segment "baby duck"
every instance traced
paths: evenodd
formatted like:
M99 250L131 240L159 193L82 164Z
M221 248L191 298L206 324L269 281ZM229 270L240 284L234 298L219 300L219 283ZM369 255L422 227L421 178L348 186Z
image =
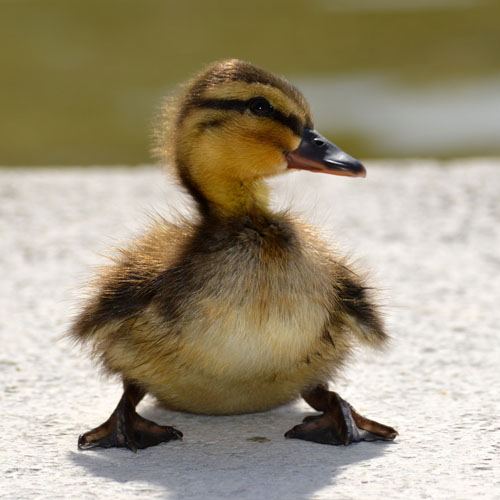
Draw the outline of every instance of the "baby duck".
M73 338L89 344L105 370L122 378L125 390L118 405L106 422L78 437L78 448L126 447L133 451L183 437L181 432L170 426L161 426L140 416L135 408L147 392L155 397L167 408L200 414L223 415L265 411L301 397L322 414L308 418L287 432L284 437L337 445L366 440L394 440L397 430L361 416L336 393L328 390L327 383L344 364L356 342L378 347L388 338L364 281L308 226L294 219L286 212L272 211L265 178L296 168L344 176L366 176L363 165L315 131L309 107L301 93L285 80L239 59L215 63L187 84L170 108L160 144L183 186L196 202L197 215L190 220L175 222L158 219L142 239L125 248L97 279L95 290L70 329Z

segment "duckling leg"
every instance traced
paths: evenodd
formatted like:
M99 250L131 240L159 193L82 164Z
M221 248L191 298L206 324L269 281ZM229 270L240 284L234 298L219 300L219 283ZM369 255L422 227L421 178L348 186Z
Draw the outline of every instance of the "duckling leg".
M335 445L348 445L354 442L381 440L393 440L399 433L391 427L376 422L360 415L344 400L336 393L328 390L327 386L321 384L303 395L304 400L315 409L324 412L322 415L306 417L302 423L294 427L285 434L285 438L293 438Z
M140 416L135 410L137 405L145 395L145 391L132 383L124 383L124 392L116 408L107 421L95 428L79 436L78 443L78 448L83 450L95 447L125 447L135 452L140 449L156 445L160 443L182 438L182 433L171 426L161 426Z

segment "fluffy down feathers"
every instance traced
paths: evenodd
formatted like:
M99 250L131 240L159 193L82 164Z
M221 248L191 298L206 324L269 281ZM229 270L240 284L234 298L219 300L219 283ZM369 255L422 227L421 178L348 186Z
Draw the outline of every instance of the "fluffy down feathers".
M341 261L336 261L332 253L311 228L292 220L285 213L258 220L243 219L179 226L160 219L143 239L125 250L100 278L95 294L74 325L73 335L92 344L94 352L108 371L121 374L124 379L136 381L168 407L198 413L236 413L265 410L294 399L306 388L329 378L342 366L356 340L376 346L385 339L378 317L359 278Z

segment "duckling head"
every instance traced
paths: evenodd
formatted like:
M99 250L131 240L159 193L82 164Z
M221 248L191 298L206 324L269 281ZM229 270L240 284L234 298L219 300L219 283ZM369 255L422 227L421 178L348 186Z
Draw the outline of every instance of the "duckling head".
M263 180L267 177L282 173L294 168L340 175L365 176L365 169L360 163L315 131L309 107L301 93L287 81L249 63L234 59L213 64L189 82L165 113L167 119L159 150L175 168L182 182L198 203L203 213L216 210L220 214L232 214L267 209L268 199L267 186Z

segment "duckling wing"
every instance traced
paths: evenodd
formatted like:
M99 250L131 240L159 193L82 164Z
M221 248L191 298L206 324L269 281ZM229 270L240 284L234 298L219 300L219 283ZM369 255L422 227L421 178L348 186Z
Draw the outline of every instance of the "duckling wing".
M361 342L376 347L383 345L388 338L374 297L374 290L366 284L366 279L349 268L348 264L341 262L332 262L332 276L334 304L331 314L331 324L337 323L344 324L356 337Z
M90 286L89 297L73 324L68 334L81 343L100 337L113 337L119 331L123 332L125 327L140 323L148 313L148 307L161 290L163 291L162 299L167 303L169 298L167 283L174 283L179 280L180 268L175 262L190 234L192 228L187 224L174 224L159 218L147 234L126 248L118 251L112 258L113 262L102 268ZM172 300L171 309L175 313L175 301Z

